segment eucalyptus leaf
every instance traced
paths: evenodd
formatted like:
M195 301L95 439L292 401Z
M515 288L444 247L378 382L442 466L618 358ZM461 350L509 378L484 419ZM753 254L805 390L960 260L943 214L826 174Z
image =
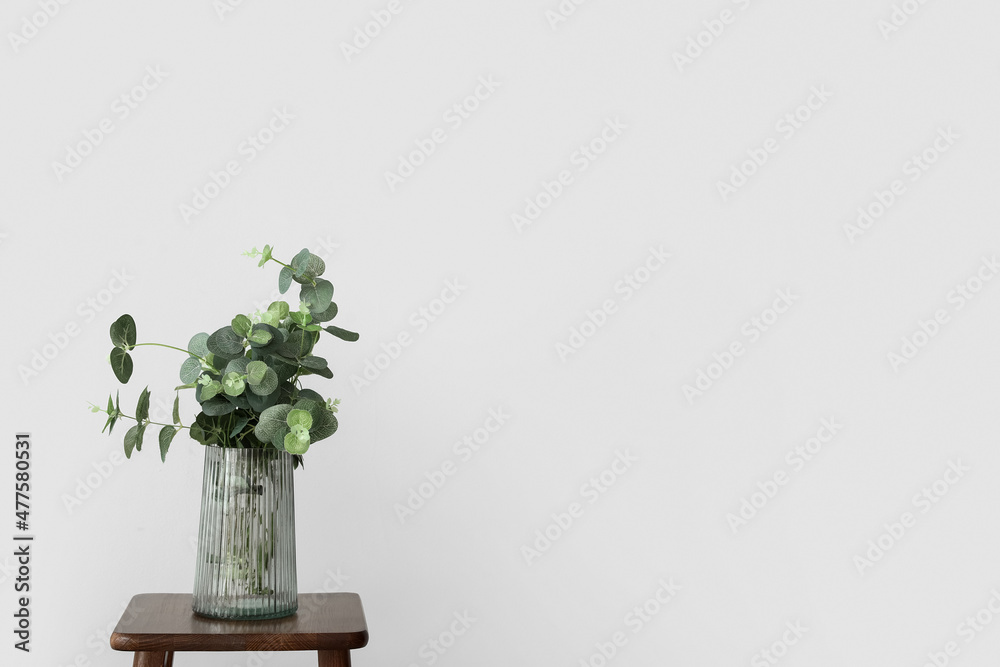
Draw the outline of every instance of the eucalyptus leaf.
M229 361L223 372L223 374L235 373L241 375L245 375L247 372L247 368L250 362L250 360L245 357L240 357Z
M242 431L249 421L249 415L244 414L240 415L235 415L234 413L235 420L229 433L229 437L235 437Z
M133 363L129 354L121 348L116 347L111 351L110 360L113 371L117 379L123 384L128 383L133 371Z
M170 445L175 435L180 429L169 426L164 426L159 432L158 438L159 442L159 448L162 462L165 462L165 458Z
M327 360L321 357L309 355L299 360L300 364L305 367L314 370L325 368L328 366Z
M110 336L114 346L126 350L130 349L136 345L136 326L134 320L130 314L123 314L110 326Z
M200 359L193 357L189 357L181 364L179 377L182 382L186 384L189 384L196 381L201 374L202 370L202 365Z
M221 396L216 396L211 399L202 403L202 411L209 416L219 416L228 414L238 409L238 406Z
M201 332L194 335L189 341L187 349L190 353L203 358L209 354L209 350L207 346L207 342L209 338L209 333Z
M251 361L246 364L245 371L247 375L247 383L252 386L260 384L264 377L268 368L265 362L257 360L258 361Z
M309 448L310 443L309 438L309 434L307 430L300 428L292 428L284 437L283 442L285 450L292 454L300 455L305 453Z
M246 338L252 327L252 322L246 315L238 314L233 319L231 325L234 332L239 336L243 338Z
M181 425L181 421L179 413L179 394L175 395L175 400L173 404L172 415L172 420L174 424Z
M250 342L252 348L261 348L274 342L280 343L283 339L280 334L280 330L268 324L259 323L254 325L251 335ZM255 339L254 336L259 332L268 333L270 337L265 340L259 338Z
M248 340L252 343L256 343L260 345L265 345L273 339L273 335L265 330L257 330L250 333Z
M233 395L227 394L223 394L225 399L242 409L249 410L250 406L246 394Z
M208 385L199 385L196 391L196 398L199 402L203 403L210 400L224 390L221 382L213 379Z
M312 313L313 322L326 322L335 318L338 312L338 307L336 303L331 301L331 302L325 311L319 313L315 312Z
M309 400L319 404L325 404L325 399L317 391L307 388L306 388L299 391L298 396L300 400Z
M265 365L264 373L257 384L250 384L251 393L258 395L268 395L272 393L276 390L279 383L278 375L274 369Z
M313 424L310 430L310 434L312 442L316 442L326 438L334 434L338 428L339 423L335 415L324 407L318 417L314 414Z
M315 285L309 284L303 285L300 291L300 300L308 303L310 312L315 312L322 313L330 306L334 292L334 288L331 282L324 279L317 279Z
M246 399L250 409L259 414L268 408L276 404L279 400L281 392L276 390L266 395L259 395L251 391L245 394Z
M313 419L310 413L306 410L297 408L293 408L288 414L286 418L286 423L291 427L301 427L307 430L312 426Z
M241 375L236 372L227 372L223 378L222 383L225 393L230 396L238 396L243 393L245 387L245 383Z
M108 418L102 431L103 434L106 429L110 435L112 433L114 425L117 420L117 415L114 409L114 405L111 397L109 394L108 404L106 412L108 414Z
M288 338L282 344L278 346L278 352L285 357L297 359L308 355L313 345L313 333L297 330L289 334Z
M297 279L302 277L306 270L308 265L308 261L311 254L307 248L304 248L291 260L290 265L293 271L293 278Z
M138 423L145 422L148 418L150 394L148 387L144 388L139 397L137 404L135 418Z
M288 429L286 421L287 416L292 409L291 404L279 404L268 408L260 414L258 423L254 430L256 437L263 442L273 442L277 435L284 439L284 434Z
M331 325L324 328L324 330L339 338L348 342L353 342L359 340L359 334L354 332L349 331L333 325Z
M126 458L130 458L136 446L137 438L139 437L140 429L139 425L137 424L129 428L124 437L124 450Z
M284 294L288 290L291 284L293 276L292 270L288 267L283 267L280 272L278 280L279 288L279 293Z
M281 320L289 316L290 308L289 304L286 301L281 300L270 303L268 307L268 312L276 314L279 320Z
M243 337L238 335L230 325L219 329L209 336L207 343L207 347L213 354L230 359L234 358L243 354L244 350L243 343Z
M306 252L305 250L293 259L292 268L297 270L293 271L293 279L300 284L312 283L317 276L322 275L326 268L325 263L319 256L311 253L302 260L298 259ZM297 264L295 260L299 260Z

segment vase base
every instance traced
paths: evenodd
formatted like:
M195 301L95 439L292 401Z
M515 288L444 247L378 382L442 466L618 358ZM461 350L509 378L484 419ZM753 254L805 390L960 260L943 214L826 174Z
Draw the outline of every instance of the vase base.
M297 604L296 607L282 610L275 610L261 609L257 610L247 609L235 609L201 610L196 608L192 608L193 613L199 616L216 620L250 621L261 620L271 620L283 618L293 615L297 612Z

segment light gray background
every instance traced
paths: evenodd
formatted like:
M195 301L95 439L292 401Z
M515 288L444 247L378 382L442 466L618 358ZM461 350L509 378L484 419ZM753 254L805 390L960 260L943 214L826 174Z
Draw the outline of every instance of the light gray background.
M590 0L552 27L558 0L487 3L402 0L391 22L349 61L342 49L388 2L243 2L224 14L208 0L159 3L9 1L1 12L0 266L5 294L4 534L12 535L13 433L33 433L33 653L16 652L5 629L4 663L51 667L131 664L107 648L107 636L134 593L191 590L202 450L179 436L164 466L152 447L115 466L125 428L108 438L86 402L103 402L117 384L106 363L108 326L123 311L135 315L140 339L180 344L270 300L277 273L239 255L269 242L286 261L305 245L325 256L343 326L362 333L355 345L326 338L321 348L337 374L329 393L343 398L340 432L311 450L296 483L300 590L357 590L366 607L372 642L354 656L356 665L431 665L429 646L464 612L477 619L433 665L601 665L598 645L622 631L627 639L609 665L753 665L795 623L807 629L779 665L921 665L954 640L960 667L997 664L1000 618L969 636L967 616L994 619L987 605L1000 586L997 302L1000 290L987 261L1000 253L996 200L1000 5L990 1L673 2ZM131 408L142 386L170 402L179 354L143 347L121 402ZM184 665L309 665L315 655L185 655ZM437 127L448 139L393 192L384 176ZM179 209L232 159L242 170L206 209L186 223ZM450 459L456 473L405 523L393 508ZM521 549L574 501L584 512L529 566ZM779 149L725 202L716 185L770 138ZM511 219L565 169L574 180L533 223L519 230ZM726 518L780 470L789 478L749 522L734 532ZM736 340L746 351L693 403L682 391ZM845 228L898 178L906 191L853 243ZM499 407L511 416L467 462L452 449ZM115 129L61 180L53 166L106 118ZM580 488L614 461L617 450L638 459L592 504ZM785 460L831 417L843 427L800 471ZM413 339L371 384L356 391L351 381L403 332ZM617 309L574 355L557 348L609 298ZM625 616L672 579L680 589L638 633ZM672 255L629 300L614 285L644 265L651 246ZM276 108L295 117L251 162L238 147L268 124ZM947 320L909 362L894 368L889 359L940 309ZM793 305L754 342L742 328L771 305L780 289L794 294ZM476 92L480 76L500 84L457 129L445 121L445 111ZM583 172L572 159L611 119L627 126ZM906 511L916 520L870 568L855 562ZM424 331L411 319L456 279L465 289ZM726 10L733 21L682 69L674 59ZM949 130L957 137L916 182L905 165ZM777 124L809 100L814 87L830 95L792 137ZM114 101L142 84L148 67L166 75L124 119ZM952 462L968 469L932 505L913 502ZM5 624L12 627L12 557L0 559ZM879 29L902 6L915 12L896 30ZM957 284L982 290L958 307ZM51 357L26 376L37 353Z

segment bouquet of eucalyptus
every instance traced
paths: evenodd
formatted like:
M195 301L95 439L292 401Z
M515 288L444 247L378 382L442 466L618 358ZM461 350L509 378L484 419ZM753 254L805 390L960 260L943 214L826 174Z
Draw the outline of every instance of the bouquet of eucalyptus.
M273 301L266 311L236 315L229 324L209 333L196 333L185 348L150 342L137 342L135 319L125 313L111 325L110 336L114 346L109 357L116 378L125 385L133 374L132 350L143 345L166 347L187 354L178 371L182 384L175 388L171 425L149 420L150 393L147 386L141 393L133 416L121 411L118 394L108 399L107 409L92 404L92 411L108 414L104 429L110 434L119 418L136 421L123 437L126 458L142 448L147 426L161 426L158 437L162 461L175 435L182 429L188 429L192 438L205 445L242 448L274 448L292 453L297 467L311 443L327 438L337 430L337 401L324 398L318 391L301 386L303 376L333 377L326 359L312 353L323 331L347 342L358 340L359 334L331 325L323 325L335 318L339 310L333 300L334 286L321 277L326 268L323 260L305 248L286 264L273 257L271 245L259 251L255 248L243 255L260 259L260 267L272 261L282 266L278 278L280 294L287 292L293 282L300 284L299 305L294 311L286 301ZM181 422L179 411L179 391L192 388L201 410L188 427Z

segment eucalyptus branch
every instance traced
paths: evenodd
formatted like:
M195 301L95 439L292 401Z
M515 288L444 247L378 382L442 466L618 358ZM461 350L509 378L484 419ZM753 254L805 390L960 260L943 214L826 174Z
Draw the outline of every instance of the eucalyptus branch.
M174 436L183 427L198 443L227 447L278 448L290 453L297 465L310 444L329 437L338 429L336 401L326 398L314 389L302 387L302 376L334 377L327 360L313 353L322 331L347 342L357 341L359 334L326 323L338 316L338 306L333 301L334 285L320 277L327 268L323 259L304 248L287 263L272 256L272 246L265 245L262 251L255 248L242 254L259 259L258 267L273 261L281 267L278 277L279 292L284 295L295 282L299 285L299 306L294 310L283 300L272 302L266 310L251 315L237 314L230 323L210 333L195 333L185 348L156 342L136 343L136 322L126 313L111 324L110 335L113 346L109 359L115 376L123 384L128 384L133 372L132 351L139 346L159 346L187 354L179 370L180 385L174 389L193 388L200 410L189 426L182 425L179 412L179 394L174 398L172 424L149 420L150 393L147 387L140 395L133 416L122 413L117 396L109 397L107 409L91 405L93 412L104 412L108 417L104 430L113 430L116 421L123 418L135 421L124 437L125 455L141 450L145 431L151 424L162 428L158 436L161 458L165 456Z

